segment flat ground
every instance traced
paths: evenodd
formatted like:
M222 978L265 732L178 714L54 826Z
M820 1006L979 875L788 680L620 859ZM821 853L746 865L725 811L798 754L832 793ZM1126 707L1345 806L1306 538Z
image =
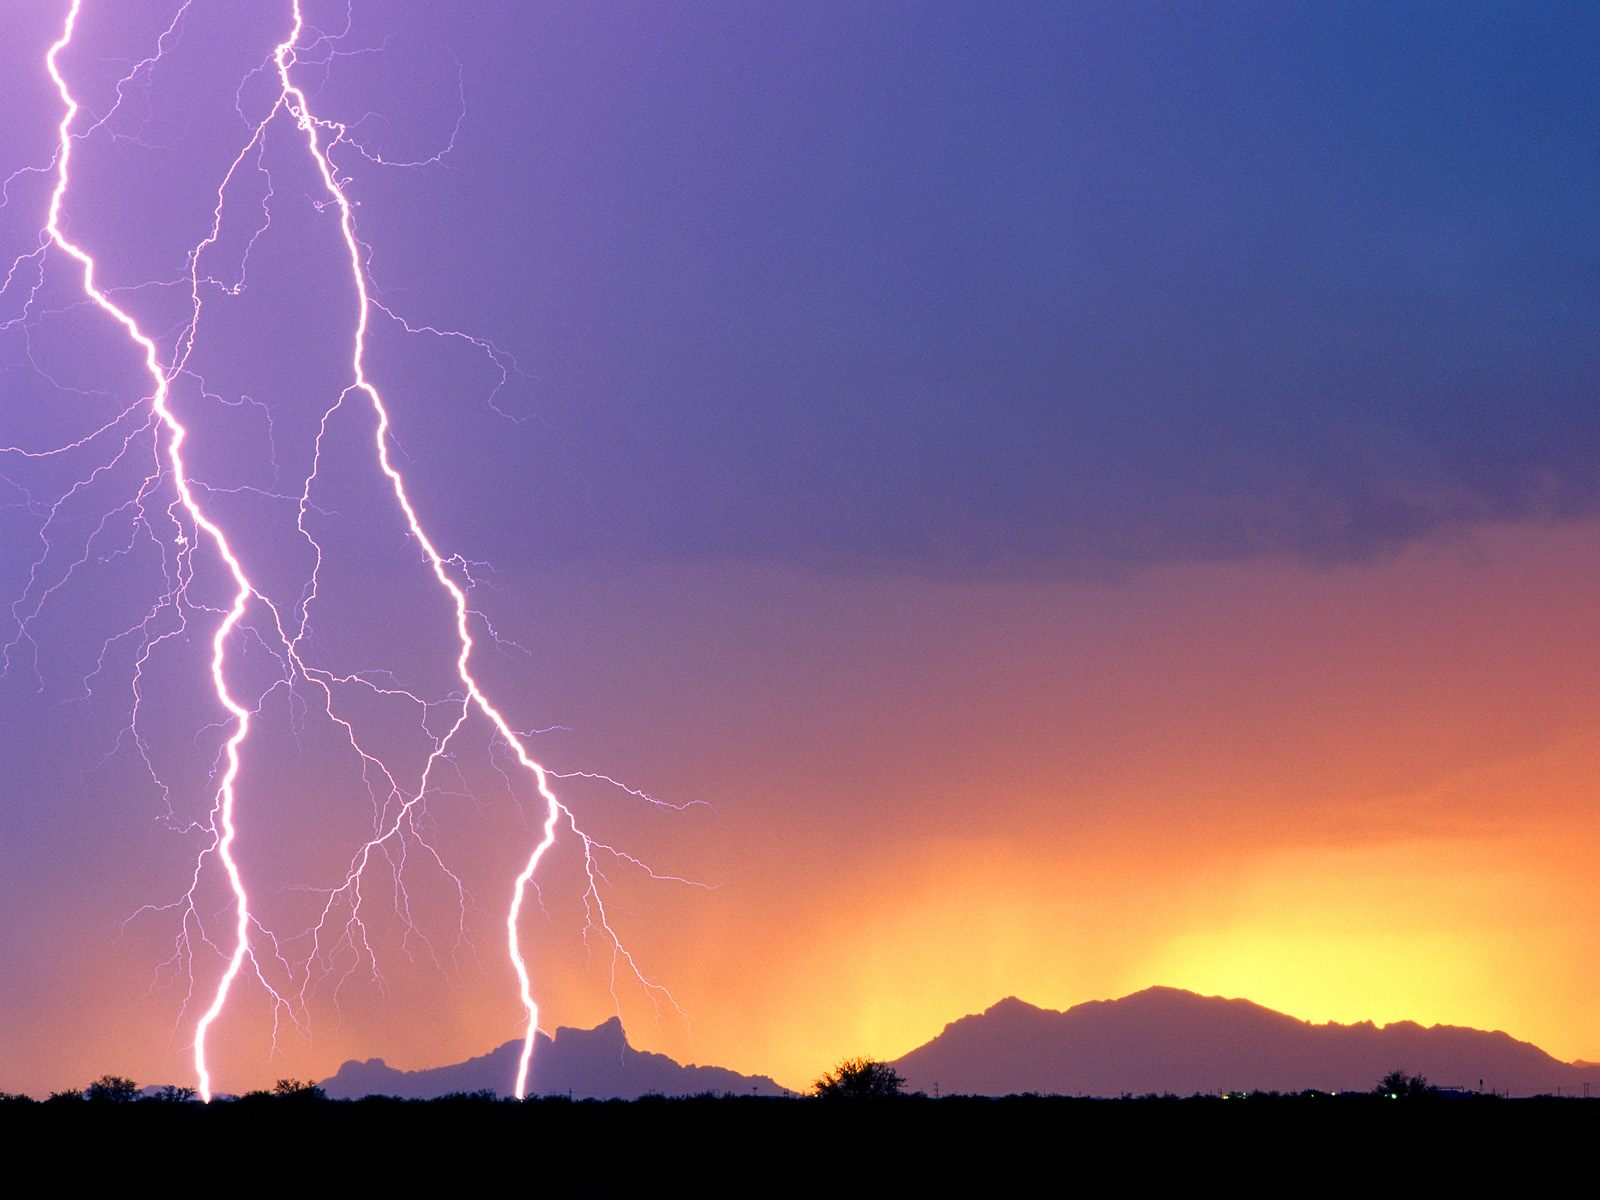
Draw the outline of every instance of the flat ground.
M169 1187L322 1194L331 1186L449 1189L451 1193L587 1196L694 1195L1052 1194L1085 1186L1220 1185L1318 1193L1411 1185L1514 1188L1586 1177L1600 1136L1600 1099L1386 1101L1367 1097L1097 1100L1040 1097L824 1101L708 1098L614 1102L456 1100L329 1102L264 1098L214 1104L0 1103L0 1145L17 1180L19 1166L40 1167L66 1187L159 1180Z

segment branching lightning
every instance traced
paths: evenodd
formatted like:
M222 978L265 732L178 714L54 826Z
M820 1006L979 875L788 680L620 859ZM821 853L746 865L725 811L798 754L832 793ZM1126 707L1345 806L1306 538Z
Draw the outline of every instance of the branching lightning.
M368 256L335 152L346 148L375 166L416 168L436 163L452 149L466 111L464 101L449 144L433 155L398 163L361 145L353 126L317 115L296 73L314 50L332 58L336 39L308 28L300 0L286 0L288 31L253 75L273 80L274 96L254 120L217 186L210 228L188 253L185 276L144 285L185 291L189 315L177 332L150 333L118 290L102 286L90 237L65 227L74 192L73 149L107 125L136 79L152 70L177 41L195 0L185 0L149 52L118 82L113 107L89 121L62 61L77 31L85 0L73 0L43 65L61 105L52 163L18 170L5 183L2 207L24 175L41 174L53 181L38 246L13 261L0 288L0 300L25 292L20 310L0 327L28 331L52 259L72 269L85 303L121 332L147 378L148 392L81 436L43 447L0 446L0 458L93 460L48 502L9 480L40 519L40 551L11 610L15 631L4 651L6 671L40 668L30 624L92 558L155 546L166 583L139 621L107 640L85 690L107 666L114 646L132 644L131 712L125 738L166 800L165 816L175 827L202 837L187 891L179 900L138 910L173 913L181 921L172 962L186 975L194 1004L193 1067L203 1099L215 1093L209 1046L242 976L265 989L277 1021L304 1022L312 984L331 968L335 946L355 951L344 971L378 963L363 921L363 880L380 860L392 871L397 904L410 929L406 863L414 850L451 882L465 913L466 890L418 819L474 712L488 721L511 770L530 782L539 799L538 837L511 884L502 926L525 1024L514 1094L526 1095L540 1011L519 931L541 864L560 838L571 836L581 858L588 928L610 952L613 997L619 969L630 973L648 993L676 1006L663 987L646 975L615 929L606 902L605 859L659 880L691 884L585 832L554 784L572 778L600 781L652 806L681 809L602 774L550 771L487 693L474 669L475 623L500 640L469 602L475 564L441 550L425 526L394 456L390 408L368 373L370 324L376 314L415 334L463 341L500 371L491 406L517 367L510 355L466 332L407 320L372 295ZM337 225L344 278L356 301L348 333L348 381L323 410L308 472L299 488L225 488L197 478L184 451L207 436L201 422L174 409L173 387L184 378L211 396L192 364L207 306L241 294L256 244L271 228L275 190L263 155L269 130L285 122L298 136L322 193L312 203ZM366 406L374 423L371 448L406 530L453 610L455 693L441 698L418 695L379 670L331 670L310 652L325 556L314 529L326 434L347 403ZM236 849L253 811L243 780L254 721L270 695L282 691L302 704L308 694L358 764L372 800L372 835L355 847L343 876L321 889L320 917L307 929L275 933L258 917ZM208 624L210 688L225 718L209 818L198 825L181 822L143 734L146 669L164 644ZM298 597L288 603L254 581L247 544L216 512L215 497L242 489L290 506L313 565ZM352 690L413 705L432 746L418 779L410 783L369 744L339 698ZM64 569L58 536L68 510L148 454L148 463L132 494L104 512ZM230 897L226 938L209 933L197 895L203 881L220 869ZM276 667L265 689L241 690L237 662L246 643L264 649ZM227 221L249 222L242 254L232 271L212 264ZM201 945L215 950L224 969L209 996L196 996L195 959ZM236 181L252 175L266 184L260 205L235 214ZM196 579L221 568L224 601L211 600ZM259 405L266 439L274 438L271 407Z

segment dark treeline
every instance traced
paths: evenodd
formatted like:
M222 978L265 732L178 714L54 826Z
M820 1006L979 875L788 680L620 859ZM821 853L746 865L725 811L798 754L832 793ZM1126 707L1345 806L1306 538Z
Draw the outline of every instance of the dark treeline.
M124 1101L65 1096L41 1102L10 1097L0 1102L0 1143L11 1147L13 1162L62 1167L74 1183L158 1174L170 1180L225 1169L247 1179L266 1169L319 1191L332 1184L448 1180L465 1189L510 1170L524 1187L558 1186L560 1195L633 1196L663 1187L693 1195L907 1194L909 1189L1039 1192L1033 1180L1064 1190L1088 1183L1127 1186L1214 1183L1287 1188L1389 1190L1398 1184L1523 1188L1579 1170L1600 1137L1600 1100L1427 1097L1395 1102L1383 1095L1086 1099L1024 1096L999 1099L911 1096L858 1101L713 1097L627 1101L501 1100L485 1094L416 1102L381 1098L330 1102L305 1088L201 1104L178 1097Z

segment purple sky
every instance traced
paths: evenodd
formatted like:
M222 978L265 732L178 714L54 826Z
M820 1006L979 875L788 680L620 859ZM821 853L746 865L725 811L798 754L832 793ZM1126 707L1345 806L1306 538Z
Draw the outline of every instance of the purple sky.
M1582 5L361 4L306 4L323 40L297 69L318 115L345 123L369 154L342 153L375 297L412 324L467 332L495 349L375 322L371 371L393 406L396 448L424 519L445 551L482 564L472 602L508 643L484 648L483 671L521 727L567 726L535 741L558 769L606 771L672 800L716 803L670 818L611 790L571 785L597 830L667 871L727 886L705 894L619 878L616 907L638 927L652 977L680 981L711 1029L734 1020L694 965L708 937L803 945L806 932L774 924L796 877L756 878L785 857L815 888L967 830L970 811L928 795L1003 780L1003 841L1075 846L1105 811L1176 824L1210 811L1198 795L1166 809L1095 773L1135 757L1144 689L1176 688L1166 730L1207 711L1193 662L1127 667L1172 624L1170 571L1236 571L1213 605L1220 623L1269 585L1371 571L1512 526L1583 539L1600 505L1599 136L1592 95L1597 12ZM66 505L40 558L46 509L86 459L23 460L0 455L0 594L8 657L0 693L0 1060L23 1063L0 1087L60 1087L114 1056L90 1020L141 1043L136 1070L181 1075L188 1026L163 916L124 917L182 894L221 736L204 687L202 638L165 642L146 679L149 771L127 726L137 640L114 641L158 594L158 562L129 511L91 532L138 487L132 463L108 471ZM279 121L230 193L193 370L173 392L193 424L192 473L273 596L293 604L311 564L293 517L322 415L345 382L352 298L301 142ZM168 352L188 313L187 255L210 226L217 185L273 87L257 68L286 28L286 6L191 3L160 61L132 77L112 118L79 146L65 224ZM365 976L316 994L314 1035L285 1034L284 1062L307 1075L401 1044L419 1066L517 1035L493 924L530 826L475 726L431 825L474 888L471 949L456 945L449 889L421 869L415 887L435 956L385 929L396 994L448 1025L437 1056ZM444 707L452 689L448 614L382 491L362 419L347 411L329 426L315 519L330 566L314 646L330 669L386 671ZM81 436L138 394L138 367L57 254L0 296L0 443L35 448ZM249 853L282 928L293 927L367 820L359 771L297 698L267 704L250 783L266 808ZM66 8L40 2L12 15L0 54L5 261L37 246L59 106L42 64ZM180 5L89 0L65 68L88 112L102 116ZM351 703L396 764L418 771L433 718L372 698ZM552 882L545 961L584 963L581 905ZM605 1015L605 963L553 985L558 1020ZM242 1000L233 1075L257 1081L270 1014ZM1297 629L1333 629L1369 601L1307 594ZM237 643L239 686L266 694L275 668L261 640ZM1139 687L1098 712L1079 697L1126 669ZM1571 733L1576 691L1530 675ZM1297 642L1283 659L1336 660L1349 645ZM1202 624L1231 661L1250 660L1247 637ZM1472 645L1535 635L1515 625L1475 628ZM81 552L86 562L30 621L22 620ZM653 1019L637 988L623 999L632 1029ZM205 568L196 595L216 605L223 581ZM1286 828L1316 803L1281 799ZM669 1015L663 1046L693 1052Z

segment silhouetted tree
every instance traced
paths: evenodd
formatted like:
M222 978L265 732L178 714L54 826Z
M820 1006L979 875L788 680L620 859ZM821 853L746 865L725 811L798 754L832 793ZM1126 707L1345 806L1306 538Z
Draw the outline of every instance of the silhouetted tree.
M195 1100L197 1094L194 1088L185 1086L165 1085L158 1089L147 1098L151 1100L168 1103L185 1103Z
M880 1061L861 1058L851 1058L843 1061L831 1071L818 1078L813 1085L816 1095L826 1099L866 1099L902 1095L904 1080L892 1067Z
M138 1084L133 1079L107 1074L92 1083L84 1090L84 1098L91 1101L121 1103L131 1102L139 1098L140 1092Z
M440 1103L465 1104L499 1103L503 1098L494 1090L486 1088L469 1091L460 1091L448 1093L437 1098Z
M1418 1075L1408 1075L1405 1071L1397 1069L1386 1074L1374 1090L1378 1093L1392 1099L1415 1099L1437 1095L1439 1091L1437 1087L1430 1085L1426 1077Z
M322 1101L327 1099L326 1091L314 1083L289 1078L284 1078L277 1081L272 1090L273 1097L305 1101Z

